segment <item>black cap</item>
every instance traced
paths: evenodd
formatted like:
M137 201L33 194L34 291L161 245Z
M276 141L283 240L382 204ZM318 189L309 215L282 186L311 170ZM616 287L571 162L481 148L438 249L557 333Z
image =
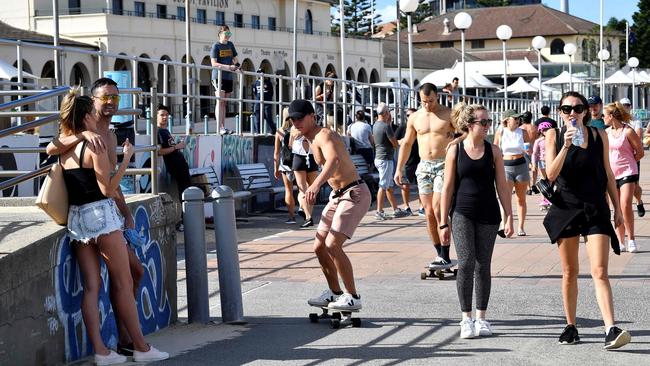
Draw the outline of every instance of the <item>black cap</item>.
M314 109L312 105L309 101L303 99L299 99L291 102L288 112L288 117L294 119L303 119L306 115L315 113Z

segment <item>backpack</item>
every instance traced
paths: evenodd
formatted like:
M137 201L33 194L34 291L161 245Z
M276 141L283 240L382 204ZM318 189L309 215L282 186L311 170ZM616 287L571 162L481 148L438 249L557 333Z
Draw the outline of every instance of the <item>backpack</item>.
M284 135L282 139L282 145L280 151L280 158L281 164L290 167L292 166L293 158L293 154L291 149L289 146L290 132L285 130Z

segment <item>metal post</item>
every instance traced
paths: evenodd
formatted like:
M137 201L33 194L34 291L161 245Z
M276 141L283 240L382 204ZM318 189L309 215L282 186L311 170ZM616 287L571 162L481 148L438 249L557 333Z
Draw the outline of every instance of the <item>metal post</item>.
M537 49L538 63L538 93L539 93L538 97L539 103L540 108L538 108L538 113L542 110L540 109L543 104L542 89L542 82L541 78L542 74L541 67L541 49Z
M17 88L19 91L23 89L22 82L23 84L23 71L22 48L22 41L18 40L16 46L17 68L17 78L18 84ZM22 117L19 116L17 119L17 124L22 126ZM18 100L22 98L22 95L19 93L17 96ZM22 107L18 107L18 111L22 111Z
M150 107L150 112L154 118L152 118L151 127L151 145L158 145L158 141L157 138L158 134L157 119L157 87L155 86L150 89L151 94ZM152 194L158 194L159 190L158 173L158 158L157 149L151 152L150 156L151 164L151 180ZM170 123L169 128L171 132L171 115L170 117Z
M239 121L239 123L236 129L239 134L243 133L242 132L243 105L244 83L244 74L240 72L238 73L239 85L238 91L239 91L238 97L239 95L238 102L238 116L240 116Z
M466 94L466 73L465 52L465 30L461 28L461 58L463 73L463 96L467 95Z
M166 59L163 63L163 104L169 107L167 103L168 103L168 99L167 94L169 93L168 88L168 82L169 77L168 62Z
M206 136L209 132L208 131L208 118L209 118L207 114L205 114L203 119L204 121L204 133Z
M569 87L570 91L573 91L573 87L572 64L572 58L569 54Z
M606 104L605 94L604 87L605 89L604 78L604 60L599 57L600 73L600 96L602 101ZM603 0L600 0L600 11L599 34L599 52L602 52L603 48Z
M342 104L343 110L342 116L344 122L347 118L347 83L345 82L347 78L346 72L345 53L345 38L344 15L344 1L340 0L340 17L341 21L340 28L340 35L341 75L338 75L342 81ZM336 130L340 121L336 121L337 114L336 111L336 107L334 107L335 123L335 130Z
M149 107L145 108L145 112L146 126L145 125L147 135L151 135L151 129L152 117L151 108L148 106Z
M61 64L60 66L61 58L59 48L59 13L58 0L52 0L53 8L53 15L52 15L54 30L53 40L54 50L54 57L55 87L61 85Z
M629 25L628 21L625 22L626 28L625 32L626 36L625 41L625 46L626 60L629 60Z
M260 132L260 134L265 134L265 127L264 115L265 117L264 108L264 75L262 74L259 79L260 84L260 88L258 91L260 95L259 108L259 113L257 122L255 123L257 128L254 130Z
M131 88L138 88L138 70L136 56L133 56L131 62L132 71L132 75ZM133 93L132 97L132 105L134 109L139 107L138 103L138 99L139 93ZM134 128L136 135L138 132L138 128L137 124L138 116L134 115L133 117L134 121Z
M194 187L189 187L182 193L183 203L182 202L184 233L187 298L188 316L188 323L198 322L203 323L208 323L210 319L209 306L207 267L204 215L203 204L204 193L200 188Z
M505 39L502 43L503 60L504 64L503 85L504 83L504 111L508 109L508 105L507 86L507 68L506 47L506 42Z
M217 259L222 318L223 322L234 324L240 324L244 323L239 260L237 246L235 211L232 188L222 185L212 191L211 197L214 199L213 203L214 225Z
M634 119L634 114L637 107L636 106L636 68L632 68L632 77L633 81L632 86L632 111L633 117Z
M192 84L191 71L193 67L193 64L191 64L186 60L188 64L186 68L186 109L187 111L185 121L185 133L189 135L191 132L192 127L191 127L193 116L193 101L191 87L192 89Z
M216 104L215 112L216 126L216 133L219 133L221 127L220 123L221 119L221 103L225 103L226 102L222 100L220 96L221 93L217 93L216 100L215 104ZM217 90L221 90L222 82L222 73L223 73L221 68L217 68ZM225 126L225 115L224 118L224 128Z
M400 35L401 21L401 12L400 7L399 0L396 0L396 10L397 14L396 21L396 29L397 51L397 60L398 78L397 82L399 87L397 94L398 100L394 102L395 114L395 118L398 119L399 117L400 124L402 119L401 116L402 91L401 87L402 81L401 56L401 47L400 49L401 41ZM388 106L388 99L386 102Z
M412 34L413 33L412 18L412 13L407 13L408 39L408 46L409 68L409 79L410 87L414 89L413 60ZM462 45L463 53L463 67L464 65L464 40ZM409 99L409 107L410 105L410 97ZM464 31L463 36L464 38Z
M102 78L103 76L103 53L104 52L100 51L98 53L98 78Z
M191 83L191 68L190 64L192 59L191 54L191 42L190 23L191 19L190 6L190 0L185 0L185 30L186 40L185 45L186 57L185 61L186 67L186 107L187 111L186 118L186 134L189 134L191 126L190 126L192 115L192 100L190 91Z
M293 60L292 69L293 83L292 100L296 100L296 95L297 89L296 91L297 63L297 0L293 0L293 41L292 62Z

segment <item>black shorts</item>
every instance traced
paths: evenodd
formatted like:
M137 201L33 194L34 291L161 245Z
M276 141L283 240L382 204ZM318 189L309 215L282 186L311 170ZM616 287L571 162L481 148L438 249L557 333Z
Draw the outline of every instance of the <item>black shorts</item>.
M624 184L631 183L635 183L639 181L639 176L637 173L636 175L632 175L628 176L618 179L616 179L616 184L618 189L620 189Z
M407 165L405 168L405 173L404 177L407 179L409 184L417 184L416 172L417 168L417 164L413 165Z
M309 154L309 159L308 161L306 156L294 154L292 165L292 171L302 171L311 172L318 171L318 166L314 159L313 155ZM309 164L307 162L309 161Z
M599 220L595 217L588 221L584 214L580 214L562 231L558 237L558 239L563 238L569 238L579 236L587 237L586 236L598 234L609 235L610 231L608 230L607 223L603 223L603 219Z
M233 80L227 79L222 79L221 84L221 91L223 91L226 93L231 93L233 90ZM212 83L212 84L215 90L218 90L217 85L217 80L213 78Z

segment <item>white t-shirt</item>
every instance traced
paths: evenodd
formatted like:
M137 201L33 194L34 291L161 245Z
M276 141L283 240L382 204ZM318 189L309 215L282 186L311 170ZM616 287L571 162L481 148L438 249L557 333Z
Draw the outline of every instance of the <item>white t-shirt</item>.
M355 142L356 149L363 148L372 148L370 141L370 137L372 134L372 128L369 124L362 121L356 121L349 127L349 131L350 135Z

